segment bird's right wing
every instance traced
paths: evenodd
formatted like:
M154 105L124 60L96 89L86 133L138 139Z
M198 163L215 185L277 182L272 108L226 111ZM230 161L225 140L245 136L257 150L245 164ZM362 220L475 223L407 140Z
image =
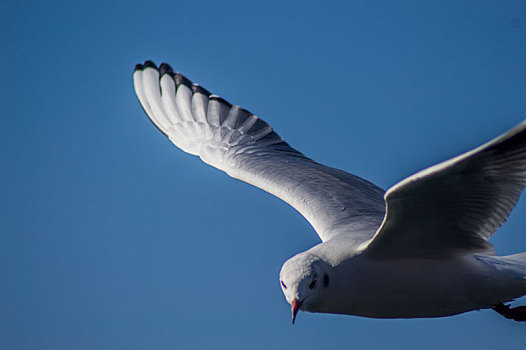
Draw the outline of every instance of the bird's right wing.
M182 75L174 72L166 63L157 68L150 60L143 65L137 65L134 74L135 90L143 108L155 126L177 146L186 152L198 156L205 162L225 172L229 175L258 187L282 199L296 209L309 221L324 242L341 234L359 244L371 238L383 219L385 206L383 197L384 191L373 184L352 174L316 163L291 147L262 120L246 110L231 104L190 81Z
M382 225L363 253L380 258L423 257L443 257L458 254L469 254L480 252L487 254L493 252L493 247L488 240L506 220L517 202L526 183L526 120L512 130L473 150L419 172L405 179L389 189L386 194L387 212Z

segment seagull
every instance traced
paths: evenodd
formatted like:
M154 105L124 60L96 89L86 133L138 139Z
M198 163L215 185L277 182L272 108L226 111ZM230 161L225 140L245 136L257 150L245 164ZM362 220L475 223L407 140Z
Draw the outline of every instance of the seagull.
M290 146L262 119L195 84L164 62L158 67L151 61L136 65L133 76L135 90L143 109L153 124L176 146L186 152L200 157L204 162L225 172L230 176L258 187L280 198L301 213L313 227L321 239L321 243L287 260L283 265L279 275L282 291L291 308L293 324L299 311L352 315L373 318L425 318L449 316L480 309L492 309L508 319L526 322L526 306L512 307L507 303L526 294L526 252L505 256L497 256L492 244L488 240L506 220L517 202L526 183L526 120L506 133L470 151L421 171L399 182L386 191L370 182L352 174L317 163Z

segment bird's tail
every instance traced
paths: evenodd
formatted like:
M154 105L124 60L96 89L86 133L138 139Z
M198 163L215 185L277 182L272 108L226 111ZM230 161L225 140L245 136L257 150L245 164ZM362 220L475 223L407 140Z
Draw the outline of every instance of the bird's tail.
M515 296L511 295L508 301L512 301L517 298L526 295L526 252L522 253L494 258L493 262L493 266L499 270L507 273L513 279L508 281L511 290L515 292ZM526 321L526 306L520 306L512 307L508 304L504 304L504 300L492 307L494 310L504 317L517 321Z
M500 261L501 259L507 266L511 271L515 272L524 279L526 280L526 252L522 252L524 253L521 253L505 256L500 257Z
M493 256L483 255L477 256L477 259L492 267L500 272L504 273L510 277L517 280L523 280L526 285L526 252L516 254L504 256Z

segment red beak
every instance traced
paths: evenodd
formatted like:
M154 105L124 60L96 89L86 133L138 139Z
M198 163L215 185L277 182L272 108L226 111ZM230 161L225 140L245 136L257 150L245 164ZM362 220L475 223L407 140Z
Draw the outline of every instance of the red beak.
M302 302L301 302L296 299L294 299L291 305L292 317L292 324L294 324L296 316L298 312L302 305Z

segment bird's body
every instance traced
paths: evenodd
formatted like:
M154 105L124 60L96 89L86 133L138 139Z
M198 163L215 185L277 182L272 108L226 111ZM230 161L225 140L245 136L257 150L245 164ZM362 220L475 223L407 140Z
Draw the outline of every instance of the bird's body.
M409 258L393 259L388 261L369 258L359 253L341 261L331 268L331 281L326 290L322 290L323 296L318 298L322 302L307 306L304 311L354 315L375 318L409 318L449 316L469 311L490 308L500 303L512 300L526 294L526 252L520 256L502 257L478 255L469 255L438 259ZM334 251L330 242L321 244L305 252L329 260L322 250ZM329 247L322 246L329 243Z
M254 185L280 198L298 210L312 225L322 240L320 244L287 260L280 271L280 283L285 297L292 307L293 322L299 310L353 315L378 318L406 318L447 316L478 309L493 308L507 318L526 321L526 306L512 309L502 304L526 294L526 253L503 257L497 257L489 239L506 220L518 200L526 182L526 122L495 139L471 151L421 171L401 181L386 191L355 175L319 164L288 145L267 123L246 110L231 104L190 81L163 63L158 69L150 60L137 66L134 75L135 89L142 106L154 125L178 147L235 178Z

